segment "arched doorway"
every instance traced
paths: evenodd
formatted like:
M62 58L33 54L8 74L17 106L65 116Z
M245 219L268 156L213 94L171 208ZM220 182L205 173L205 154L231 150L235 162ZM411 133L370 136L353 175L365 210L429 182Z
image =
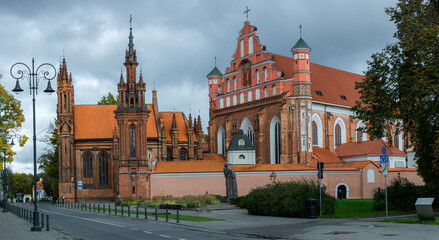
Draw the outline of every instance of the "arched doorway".
M339 184L337 188L336 189L336 199L347 199L348 197L348 189L346 185L344 184Z
M225 155L225 131L223 127L221 126L218 131L217 136L217 153L220 154Z
M248 137L254 147L254 131L251 122L247 119L249 118L245 117L241 124L241 125L240 129L243 130L244 134Z

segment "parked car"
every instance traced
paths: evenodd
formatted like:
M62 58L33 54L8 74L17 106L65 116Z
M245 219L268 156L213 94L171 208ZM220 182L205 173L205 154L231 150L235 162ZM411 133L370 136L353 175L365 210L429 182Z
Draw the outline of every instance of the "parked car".
M41 197L39 201L42 202L50 202L50 198L46 197L42 197L42 199Z
M21 193L16 193L15 200L17 202L23 202L23 194Z

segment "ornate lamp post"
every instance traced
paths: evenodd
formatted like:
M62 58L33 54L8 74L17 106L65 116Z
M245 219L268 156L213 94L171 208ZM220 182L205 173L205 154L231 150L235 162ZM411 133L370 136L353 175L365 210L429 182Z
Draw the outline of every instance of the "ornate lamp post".
M23 91L20 86L19 81L23 79L27 80L32 97L33 105L33 152L34 174L34 194L35 198L34 201L33 224L30 231L41 231L41 227L39 221L39 215L36 196L37 196L37 176L36 153L36 128L35 105L35 96L38 92L38 87L39 81L44 79L49 81L47 87L43 92L50 94L56 91L51 88L50 80L54 79L56 75L56 70L54 66L48 63L44 63L38 66L35 72L34 62L34 58L32 58L32 70L25 64L20 62L13 65L10 70L10 73L13 78L16 79L16 86L12 91L18 94L18 93ZM14 67L16 70L16 74L14 74ZM53 77L51 74L53 68Z

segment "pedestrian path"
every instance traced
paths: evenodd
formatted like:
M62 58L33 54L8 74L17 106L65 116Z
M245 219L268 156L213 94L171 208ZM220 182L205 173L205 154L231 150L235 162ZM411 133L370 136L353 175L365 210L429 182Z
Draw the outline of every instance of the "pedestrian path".
M45 240L50 240L61 239L65 240L74 239L79 239L71 235L63 232L55 228L50 228L50 231L47 231L43 228L41 232L35 232L31 231L32 224L24 220L9 212L2 212L3 209L0 208L0 239L9 240Z

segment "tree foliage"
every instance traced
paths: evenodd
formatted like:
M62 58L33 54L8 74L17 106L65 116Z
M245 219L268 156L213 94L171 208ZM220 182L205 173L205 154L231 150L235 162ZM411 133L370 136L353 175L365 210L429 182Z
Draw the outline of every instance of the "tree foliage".
M98 105L117 105L119 102L119 95L118 95L115 97L112 93L108 93L108 95L107 96L103 96L98 102Z
M356 105L353 109L359 118L365 121L368 134L373 138L379 138L384 136L385 128L390 145L392 138L389 130L392 125L409 135L411 144L415 147L419 173L427 184L439 184L439 155L435 155L434 151L438 152L439 145L434 143L439 141L439 101L438 97L439 87L439 8L438 1L411 0L399 0L395 7L386 9L386 13L396 25L397 31L394 35L397 43L389 44L380 52L373 54L370 61L363 81L355 85L361 95L361 101L357 101Z
M14 96L6 91L2 85L0 85L0 150L6 147L6 159L8 163L11 163L15 154L12 150L10 144L11 137L19 130L25 120L21 106L21 102L14 98ZM14 141L18 141L20 147L23 147L28 138L26 136L14 135L17 137ZM2 165L3 161L0 161L0 169L4 168Z
M42 175L44 188L48 196L58 196L58 191L59 193L58 186L59 179L58 160L58 153L57 134L57 130L56 126L52 123L50 123L48 129L47 135L41 140L47 144L47 147L45 151L38 159L39 168L44 172Z

